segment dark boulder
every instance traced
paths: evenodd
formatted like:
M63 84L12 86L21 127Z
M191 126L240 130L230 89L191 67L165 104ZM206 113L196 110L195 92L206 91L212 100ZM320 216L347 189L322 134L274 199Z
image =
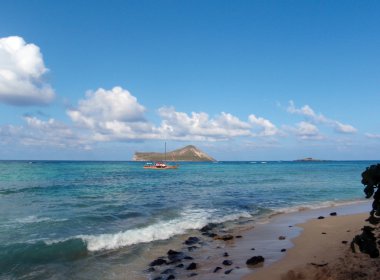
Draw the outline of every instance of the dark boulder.
M225 257L228 257L229 256L228 252L226 252L222 255Z
M254 256L252 257L246 261L246 264L249 265L256 265L265 261L264 257L260 256Z
M191 263L190 263L186 269L187 270L193 270L197 269L197 264L193 262Z
M227 270L223 273L226 274L230 274L233 270L234 269L230 269L228 270Z
M222 269L222 268L218 266L218 267L215 268L213 272L214 273L215 273Z
M184 253L175 251L174 250L170 250L167 252L168 258L171 262L178 262L185 258L186 256L185 257Z
M151 262L150 265L151 266L157 266L165 264L167 264L167 261L165 259L161 258L157 258L157 259Z
M324 217L323 216L319 216L318 219L324 219Z
M175 279L175 276L173 274L169 275L166 279L166 280L170 280Z
M205 232L213 230L216 226L217 228L217 224L213 223L210 223L200 229L201 232Z
M337 213L336 212L332 212L331 211L330 216L337 216Z
M228 266L232 265L234 263L230 260L224 260L222 264Z
M355 253L355 249L354 244L356 244L359 246L359 250L363 253L369 254L368 255L372 258L376 258L380 255L376 245L376 239L373 233L374 228L368 226L364 226L362 229L362 233L360 235L356 235L351 243L351 248Z
M184 243L187 245L193 245L199 242L201 240L197 237L189 237Z

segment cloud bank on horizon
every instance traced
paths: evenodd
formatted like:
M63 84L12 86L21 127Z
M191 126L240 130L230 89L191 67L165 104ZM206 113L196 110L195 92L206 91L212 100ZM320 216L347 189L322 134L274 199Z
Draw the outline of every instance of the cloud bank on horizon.
M298 141L330 141L333 136L358 134L358 129L351 125L327 117L320 113L316 113L309 104L298 108L291 99L287 107L280 109L287 113L301 119L292 124L274 124L271 120L253 113L242 119L227 112L222 112L211 117L207 112L179 112L172 106L163 106L155 109L157 118L153 121L149 120L146 113L148 109L144 105L139 103L138 98L127 90L119 86L115 86L110 89L99 88L93 91L88 91L74 106L64 109L71 122L66 123L54 118L43 119L30 115L24 115L24 125L7 124L0 127L0 143L6 145L17 143L26 146L49 146L62 149L69 148L91 150L94 144L108 142L130 142L156 140L191 141L216 142L243 139L253 142L258 139L263 143L280 143L282 139L294 139ZM23 38L16 36L0 38L0 102L13 106L46 106L52 102L56 95L50 84L45 81L45 74L49 71L45 66L42 54L38 46L31 43L26 43ZM377 134L365 133L367 138L380 138ZM331 130L327 135L320 130Z

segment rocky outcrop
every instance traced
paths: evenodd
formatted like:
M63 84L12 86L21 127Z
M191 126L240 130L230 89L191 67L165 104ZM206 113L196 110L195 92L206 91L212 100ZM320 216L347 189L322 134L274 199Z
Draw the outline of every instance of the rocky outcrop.
M190 145L183 148L166 153L166 157L164 153L148 152L135 152L133 159L135 161L165 161L163 160L172 161L189 161L204 162L208 162L215 161L215 159L203 152L193 145Z

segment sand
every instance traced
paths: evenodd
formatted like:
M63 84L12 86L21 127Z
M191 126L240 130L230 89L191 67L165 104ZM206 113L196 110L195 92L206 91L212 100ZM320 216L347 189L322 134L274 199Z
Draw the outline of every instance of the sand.
M355 235L360 233L360 229L367 224L365 221L369 214L355 214L357 215L338 216L330 217L323 219L314 219L300 225L303 229L301 235L292 240L295 246L288 250L285 256L280 260L271 265L258 270L242 278L245 280L278 280L313 279L379 279L380 275L380 259L370 259L367 255L360 253L353 254L349 245Z

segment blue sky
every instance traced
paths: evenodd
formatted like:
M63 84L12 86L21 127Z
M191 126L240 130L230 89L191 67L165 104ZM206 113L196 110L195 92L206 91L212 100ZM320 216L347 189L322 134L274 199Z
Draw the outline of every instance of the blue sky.
M290 160L305 157L328 159L378 159L380 144L380 119L377 114L380 101L380 16L380 1L118 1L8 1L0 0L0 159L54 159L129 160L135 151L161 151L166 140L170 151L192 143L219 160Z

